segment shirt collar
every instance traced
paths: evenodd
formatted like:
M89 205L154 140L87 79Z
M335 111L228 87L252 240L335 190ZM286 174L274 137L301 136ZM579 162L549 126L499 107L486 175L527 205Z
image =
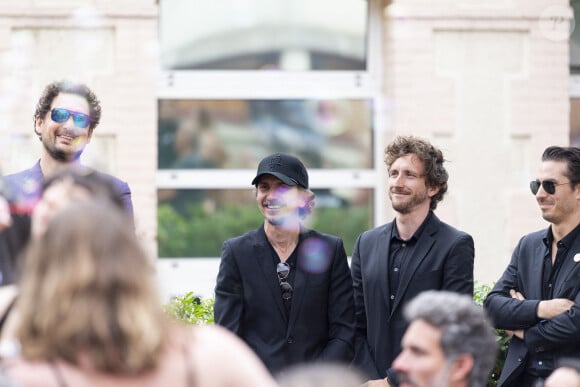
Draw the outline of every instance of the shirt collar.
M571 247L574 241L580 234L580 224L560 240L558 243L563 245L567 248ZM551 226L547 228L546 236L542 239L546 247L550 247L554 239Z
M396 239L394 240L398 240L402 242L410 242L412 243L418 240L426 226L427 223L429 222L433 215L433 211L429 211L429 213L420 226L412 236L412 237L405 241L399 236L398 230L396 224L396 218L393 222L393 226L391 232L391 240Z

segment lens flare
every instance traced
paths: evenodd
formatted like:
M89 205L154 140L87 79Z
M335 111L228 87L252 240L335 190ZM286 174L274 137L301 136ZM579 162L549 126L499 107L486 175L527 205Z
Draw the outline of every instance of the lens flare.
M274 189L273 194L268 199L263 202L266 211L268 215L267 218L269 223L288 230L295 230L300 223L300 218L298 208L301 204L298 197L296 189L292 189L287 186L283 185Z
M327 270L331 261L329 247L324 241L314 237L310 237L303 241L300 247L299 256L300 258L298 262L301 269L310 273L321 273Z
M26 179L21 186L21 190L17 192L11 191L11 187L7 187L7 197L10 202L10 210L11 214L21 214L30 215L33 209L36 205L41 194L42 188L40 184L32 179Z

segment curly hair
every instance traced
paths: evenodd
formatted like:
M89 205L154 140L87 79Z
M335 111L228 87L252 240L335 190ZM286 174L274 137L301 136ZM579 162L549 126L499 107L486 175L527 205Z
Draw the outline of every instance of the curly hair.
M35 112L33 118L34 126L34 130L36 134L36 119L39 118L43 119L50 110L53 100L61 93L65 93L74 94L85 98L89 104L90 116L89 130L93 130L99 123L101 115L101 109L100 102L92 90L87 87L86 85L66 80L52 82L47 85L37 103Z
M395 140L386 147L384 160L388 171L397 159L408 154L413 154L419 158L425 169L424 174L427 186L433 188L439 188L439 191L431 198L430 209L435 210L438 204L443 198L448 189L448 180L449 176L443 164L446 161L441 150L435 147L427 141L413 136L398 136Z

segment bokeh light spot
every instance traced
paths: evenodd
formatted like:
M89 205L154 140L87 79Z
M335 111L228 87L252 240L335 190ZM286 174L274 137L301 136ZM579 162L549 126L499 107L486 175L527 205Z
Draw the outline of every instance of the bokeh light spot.
M299 264L301 269L310 273L321 273L327 270L330 264L330 253L328 244L318 238L311 237L304 240L301 245L299 251L300 257Z

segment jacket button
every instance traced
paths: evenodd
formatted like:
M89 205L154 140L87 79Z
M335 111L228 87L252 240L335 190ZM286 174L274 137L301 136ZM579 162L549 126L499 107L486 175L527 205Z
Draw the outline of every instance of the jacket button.
M294 342L294 338L293 337L289 337L287 340L288 345L289 344L292 344Z
M517 361L520 362L523 360L520 358L518 358Z

